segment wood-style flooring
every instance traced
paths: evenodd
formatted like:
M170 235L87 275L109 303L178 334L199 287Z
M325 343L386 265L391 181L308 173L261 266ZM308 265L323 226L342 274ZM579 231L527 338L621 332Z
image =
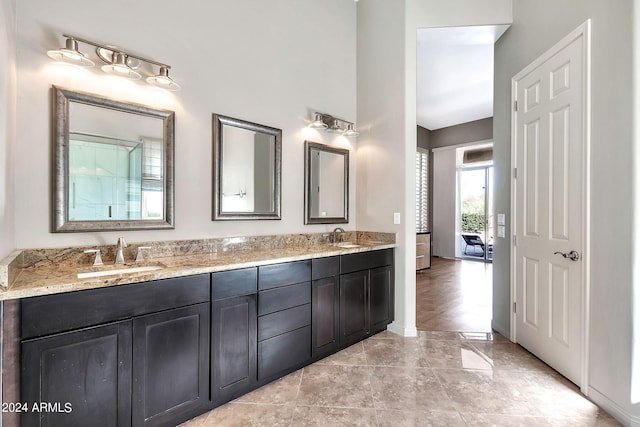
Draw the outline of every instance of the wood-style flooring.
M485 332L491 332L492 304L492 264L475 261L462 260L453 260L433 257L431 269L419 271L416 276L416 322L418 330L431 331Z

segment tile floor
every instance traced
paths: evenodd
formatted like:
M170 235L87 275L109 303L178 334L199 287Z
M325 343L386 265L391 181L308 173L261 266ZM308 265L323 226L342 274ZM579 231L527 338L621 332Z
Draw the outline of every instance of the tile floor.
M617 422L580 394L576 387L523 349L497 334L483 333L421 332L417 338L403 338L386 331L296 372L186 423L181 427L247 426L474 426L618 426Z

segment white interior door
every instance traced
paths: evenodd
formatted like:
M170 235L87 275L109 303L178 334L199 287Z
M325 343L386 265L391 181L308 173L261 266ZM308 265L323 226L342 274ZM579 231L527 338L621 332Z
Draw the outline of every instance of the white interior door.
M516 102L514 115L515 207L514 277L515 281L515 329L517 342L539 357L574 383L581 385L584 365L584 333L585 260L586 209L588 133L586 127L588 121L587 108L587 78L585 60L588 54L585 32L576 31L516 76L513 81L513 95Z

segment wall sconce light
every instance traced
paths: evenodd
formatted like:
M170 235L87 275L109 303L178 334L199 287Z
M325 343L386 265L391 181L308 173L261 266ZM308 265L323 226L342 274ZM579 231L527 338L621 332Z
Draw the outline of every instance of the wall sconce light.
M355 130L355 124L342 119L336 118L327 114L316 112L314 114L314 120L308 126L309 128L316 129L324 129L328 132L334 133L338 133L346 137L356 137L360 134ZM346 130L343 126L347 126Z
M166 89L174 91L179 90L180 86L172 79L169 76L169 65L136 55L128 53L121 49L111 46L105 45L67 34L62 34L66 39L65 47L57 50L51 50L47 52L48 56L57 61L82 66L91 67L96 64L84 54L79 51L78 44L80 42L95 47L95 51L98 58L106 64L100 68L106 73L112 74L130 79L137 80L142 78L142 74L137 71L140 67L141 63L147 63L150 70L149 77L145 78L149 84ZM160 69L156 75L153 71L153 66L157 66Z

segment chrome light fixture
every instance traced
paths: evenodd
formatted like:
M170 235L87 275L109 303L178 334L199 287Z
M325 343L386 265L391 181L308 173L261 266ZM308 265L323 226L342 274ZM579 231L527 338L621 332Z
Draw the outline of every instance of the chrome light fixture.
M102 71L106 73L134 80L138 80L141 79L141 75L130 66L127 63L128 58L126 54L123 53L113 52L111 62L101 67Z
M74 65L85 66L90 67L96 64L78 50L78 41L72 38L67 38L66 40L65 47L57 50L50 50L46 53L49 57L59 62L62 62Z
M327 132L340 134L346 137L356 137L360 134L355 130L355 124L342 119L337 118L327 114L316 112L314 114L314 120L308 126L309 128L316 129L325 129ZM343 128L346 124L347 129Z
M327 129L328 125L324 122L322 118L322 114L318 113L315 113L314 118L315 116L314 121L309 124L308 127L314 129Z
M334 118L333 122L326 130L331 133L338 133L342 134L344 132L344 128L340 125L340 121L339 120Z
M48 56L57 61L90 67L96 64L79 50L78 44L82 43L95 47L96 56L106 65L101 66L101 70L107 73L130 79L137 80L142 78L143 72L147 76L145 80L152 85L174 91L181 88L169 75L170 65L159 62L127 52L119 48L94 42L89 40L66 34L62 34L66 39L65 47L57 50L51 50L47 52ZM153 71L154 67L158 67L157 74ZM140 67L144 63L147 67Z
M172 79L168 76L168 68L165 66L161 66L159 70L159 74L154 76L149 77L145 80L150 84L159 87L174 91L179 90L180 86Z
M347 129L343 134L344 136L349 137L355 137L359 136L359 132L358 132L354 129L354 125L351 123L349 123Z

